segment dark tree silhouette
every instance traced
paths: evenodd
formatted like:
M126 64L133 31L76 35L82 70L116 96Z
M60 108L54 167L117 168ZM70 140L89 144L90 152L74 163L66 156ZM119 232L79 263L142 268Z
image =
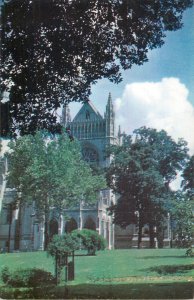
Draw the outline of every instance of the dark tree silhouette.
M121 68L128 69L135 65L140 65L148 60L147 56L148 50L159 47L164 43L165 31L179 29L182 25L181 21L184 10L192 5L193 0L82 0L4 0L1 6L1 38L2 42L1 51L1 98L6 90L9 94L9 100L10 120L9 129L12 133L17 129L21 134L32 133L37 129L46 128L52 131L58 130L56 112L62 103L67 103L73 101L86 101L90 93L90 88L99 78L107 78L113 82L118 83L122 80L121 75Z
M149 224L150 243L150 247L154 247L154 226L161 227L169 208L168 202L171 201L169 184L176 178L177 172L183 170L188 157L187 152L186 142L181 139L176 143L164 130L158 131L150 128L142 127L134 131L135 135L134 143L129 136L124 138L123 145L119 146L113 146L110 150L114 157L107 171L107 179L109 187L113 189L113 191L119 195L118 202L110 208L110 213L113 213L115 223L123 227L133 223L137 224L139 228L138 243L140 247L142 229L145 224Z

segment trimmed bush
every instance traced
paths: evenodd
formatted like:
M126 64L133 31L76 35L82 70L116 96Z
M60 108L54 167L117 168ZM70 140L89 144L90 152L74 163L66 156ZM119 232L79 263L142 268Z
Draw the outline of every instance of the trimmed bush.
M8 267L5 266L2 270L1 273L1 277L2 281L6 284L9 280L10 279L10 275L11 275L9 270Z
M4 268L1 273L1 277L4 283L10 286L15 287L34 287L53 284L55 283L55 279L51 273L43 270L34 268L32 269L19 269L11 273Z
M47 250L48 254L55 257L57 255L62 255L66 256L76 250L79 249L79 240L77 237L70 234L66 234L62 235L54 235L53 239L52 240L49 244Z
M72 235L76 236L81 239L81 240L83 247L87 249L88 253L88 255L95 255L96 251L99 250L104 250L106 247L106 240L100 235L99 235L97 231L87 229L83 229L81 230L74 230L72 233Z

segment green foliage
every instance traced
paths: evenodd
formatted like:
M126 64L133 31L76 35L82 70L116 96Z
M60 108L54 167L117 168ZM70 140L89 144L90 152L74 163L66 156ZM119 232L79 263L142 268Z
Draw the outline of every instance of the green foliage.
M142 127L134 131L134 133L136 136L136 141L140 142L140 143L145 145L150 146L151 153L150 153L152 157L156 164L156 167L163 178L164 182L167 186L176 178L178 171L182 171L187 161L188 157L188 153L187 142L180 138L177 143L169 136L165 130L158 131L155 129Z
M66 256L76 250L79 249L79 240L76 236L69 234L66 234L62 235L54 235L53 239L52 240L49 244L47 250L48 253L52 256Z
M56 285L50 285L45 287L21 288L17 288L5 287L1 288L0 293L0 297L3 299L67 299L68 297L68 289L65 287L56 287Z
M171 225L173 233L175 240L175 244L177 247L181 247L186 248L190 246L192 242L192 230L193 216L191 202L187 195L181 192L182 191L178 191L174 193L173 193L169 209L171 220Z
M43 209L46 201L48 201L50 206L54 203L58 208L70 205L75 206L78 201L81 193L83 200L89 196L93 200L95 199L96 193L99 189L105 187L105 181L102 176L92 176L92 171L88 164L82 160L80 146L77 141L71 142L68 137L64 133L60 135L50 135L46 132L37 132L34 136L29 135L19 138L14 142L11 142L9 146L12 151L8 155L10 165L9 172L9 179L13 186L22 192L22 195L27 199L38 199L36 204L39 209Z
M55 283L54 278L51 273L48 272L41 269L35 269L37 268L29 269L18 269L13 272L9 272L8 268L5 267L1 272L1 277L4 283L10 286L15 287L34 287L38 286L54 284Z
M123 146L113 146L110 150L114 156L111 164L107 172L107 178L108 184L114 191L120 195L117 204L112 206L110 210L114 217L114 222L124 227L132 223L137 223L139 227L139 234L138 245L141 240L141 232L144 224L149 224L150 234L150 246L154 247L154 226L162 228L167 212L168 207L167 203L170 201L169 190L169 184L175 179L178 172L183 169L187 159L187 149L185 141L180 140L176 143L164 130L159 131L149 128L143 127L134 131L135 138L134 142L130 136L123 136Z
M22 197L21 202L25 204L34 201L37 211L37 217L45 219L45 246L47 245L48 239L47 227L49 215L49 208L54 206L59 211L65 208L74 207L79 203L81 194L82 201L86 199L93 203L96 199L96 195L99 190L105 187L105 180L102 175L93 175L92 169L89 166L82 158L80 148L78 141L71 141L64 133L60 135L50 135L46 132L38 132L34 135L27 135L19 138L15 141L12 141L9 146L11 150L7 156L10 164L8 178L10 182L18 191L22 193Z
M11 275L8 267L6 265L1 271L1 277L2 281L6 284L9 280Z
M183 172L183 178L182 185L184 189L184 190L188 191L191 196L191 198L194 194L194 155L192 156L191 156L185 167L184 171Z
M100 235L96 232L97 231L87 229L84 229L80 230L74 230L72 233L72 235L81 239L81 242L84 248L86 248L88 252L88 255L95 255L96 251L99 250L104 250L106 246L106 240Z
M1 17L1 30L2 34L1 53L2 60L1 69L1 80L0 84L2 92L6 91L10 93L8 105L1 105L2 109L9 110L8 122L10 126L9 131L19 130L21 134L32 133L39 129L47 128L52 131L60 130L59 123L56 127L57 118L54 112L59 108L62 103L66 102L87 100L90 93L91 84L104 77L118 84L121 80L121 69L128 69L135 65L140 65L148 60L148 50L160 47L164 43L165 31L178 30L182 25L181 21L183 12L192 5L193 0L176 0L168 1L158 0L145 2L120 0L121 1L62 1L40 0L36 1L24 0L10 0L2 2ZM6 125L4 129L8 131Z
M190 257L194 256L194 253L192 247L189 247L186 251L185 255L188 257Z

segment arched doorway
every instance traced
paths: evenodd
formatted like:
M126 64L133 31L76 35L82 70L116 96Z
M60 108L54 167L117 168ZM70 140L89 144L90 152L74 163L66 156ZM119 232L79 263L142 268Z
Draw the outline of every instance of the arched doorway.
M92 218L90 217L89 216L86 220L85 225L84 223L84 228L92 230L96 230L96 225Z
M58 234L58 223L56 219L52 219L49 224L49 234L51 239L53 236L53 235Z
M65 232L68 233L69 233L78 228L77 223L74 218L71 218L70 220L66 222L65 228Z

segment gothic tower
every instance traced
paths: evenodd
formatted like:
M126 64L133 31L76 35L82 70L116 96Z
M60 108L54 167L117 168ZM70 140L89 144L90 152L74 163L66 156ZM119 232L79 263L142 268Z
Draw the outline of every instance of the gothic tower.
M109 93L108 100L106 107L105 117L106 121L106 137L111 139L110 140L111 141L115 140L115 115L113 106L111 93Z
M78 139L81 145L83 158L93 166L105 167L110 164L110 158L106 156L106 148L111 144L115 144L117 139L115 135L115 117L111 95L109 94L104 118L94 106L91 101L85 102L72 121L67 121L71 118L66 106L63 110L63 122L62 124L69 128L73 137ZM78 228L87 228L89 220L93 222L93 226L100 234L106 238L110 249L114 247L114 226L112 222L112 217L108 215L107 210L111 202L114 202L114 196L109 188L101 191L97 200L97 206L93 207L85 207L83 204L78 216L76 209L68 210L68 213L75 223L79 224Z
M71 122L70 110L68 104L66 104L63 106L61 119L61 123L65 128L69 122Z

